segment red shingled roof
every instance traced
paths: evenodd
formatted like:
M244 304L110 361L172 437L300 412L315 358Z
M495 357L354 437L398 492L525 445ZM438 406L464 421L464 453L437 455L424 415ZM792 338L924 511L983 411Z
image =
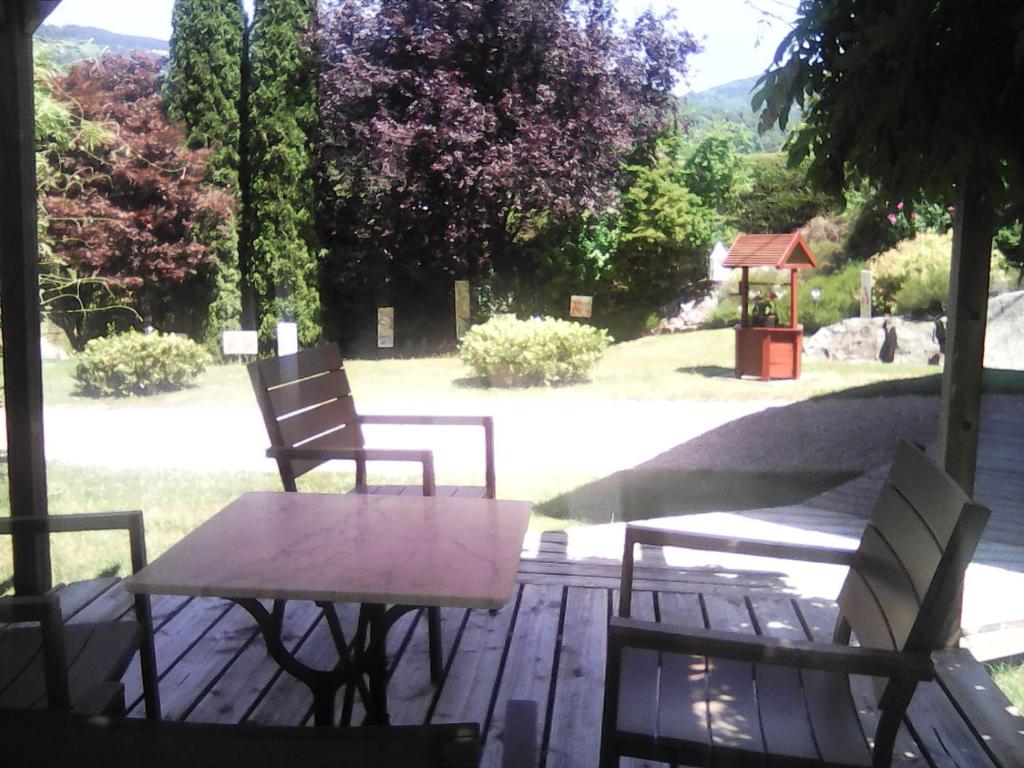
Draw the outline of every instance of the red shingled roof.
M816 267L816 262L807 244L799 233L781 235L758 235L742 234L737 237L723 263L723 267L765 267L779 269L798 269Z

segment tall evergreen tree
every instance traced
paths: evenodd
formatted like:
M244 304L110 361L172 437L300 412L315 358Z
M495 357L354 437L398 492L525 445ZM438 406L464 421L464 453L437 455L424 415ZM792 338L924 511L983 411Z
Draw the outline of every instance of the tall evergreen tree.
M309 36L316 19L317 0L256 0L250 43L251 85L249 94L248 157L249 176L242 247L251 261L249 279L255 294L261 339L271 338L278 320L297 321L301 343L315 342L321 333L318 282L319 249L317 243L314 210L314 138L317 125L316 98L317 54Z
M169 65L164 87L169 118L185 125L190 148L211 148L208 179L231 194L239 202L240 127L243 121L243 66L246 54L244 41L246 26L241 0L175 0ZM197 233L200 238L214 246L216 262L214 296L209 309L208 334L214 339L222 328L238 327L241 314L238 225L235 217L217 231Z

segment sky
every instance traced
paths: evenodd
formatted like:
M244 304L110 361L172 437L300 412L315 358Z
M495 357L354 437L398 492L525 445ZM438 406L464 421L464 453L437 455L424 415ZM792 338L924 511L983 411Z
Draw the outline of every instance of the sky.
M691 71L681 91L698 91L761 73L770 64L776 48L788 29L784 20L792 20L796 0L617 0L617 11L622 18L631 19L650 6L658 13L674 9L677 24L690 32L700 41L705 51L691 59ZM170 37L172 0L64 0L50 17L48 23L60 25L69 24L98 27L119 33L166 39ZM251 13L252 0L244 0Z

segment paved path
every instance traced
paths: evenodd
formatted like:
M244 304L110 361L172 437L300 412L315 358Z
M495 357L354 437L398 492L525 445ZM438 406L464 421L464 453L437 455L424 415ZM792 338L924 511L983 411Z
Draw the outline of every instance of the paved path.
M860 400L823 400L784 405L777 402L611 401L600 403L526 405L520 400L491 403L487 410L495 417L497 468L517 466L522 472L556 474L564 468L584 469L594 477L639 465L686 469L835 470L866 471L888 457L896 439L933 440L939 402L934 396ZM134 407L126 408L50 407L45 412L47 459L82 465L273 471L274 465L262 456L268 441L257 407ZM435 448L438 473L475 470L481 461L478 428L367 427L369 445ZM365 413L419 413L438 409L421 409L407 403L361 403ZM470 412L449 408L448 413Z

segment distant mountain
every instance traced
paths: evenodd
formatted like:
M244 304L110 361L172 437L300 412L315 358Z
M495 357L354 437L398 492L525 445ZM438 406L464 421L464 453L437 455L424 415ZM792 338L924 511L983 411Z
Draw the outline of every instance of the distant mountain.
M778 128L773 128L761 137L757 132L759 117L751 107L752 94L759 75L734 81L699 92L690 94L682 99L681 113L691 121L691 131L699 134L726 123L736 124L748 129L744 133L749 133L746 149L751 152L772 152L779 151L786 137Z
M155 38L118 34L100 28L71 25L59 26L43 24L36 33L36 38L42 41L73 44L89 57L99 55L105 52L117 54L125 54L137 51L161 55L167 54L169 50L168 41Z

